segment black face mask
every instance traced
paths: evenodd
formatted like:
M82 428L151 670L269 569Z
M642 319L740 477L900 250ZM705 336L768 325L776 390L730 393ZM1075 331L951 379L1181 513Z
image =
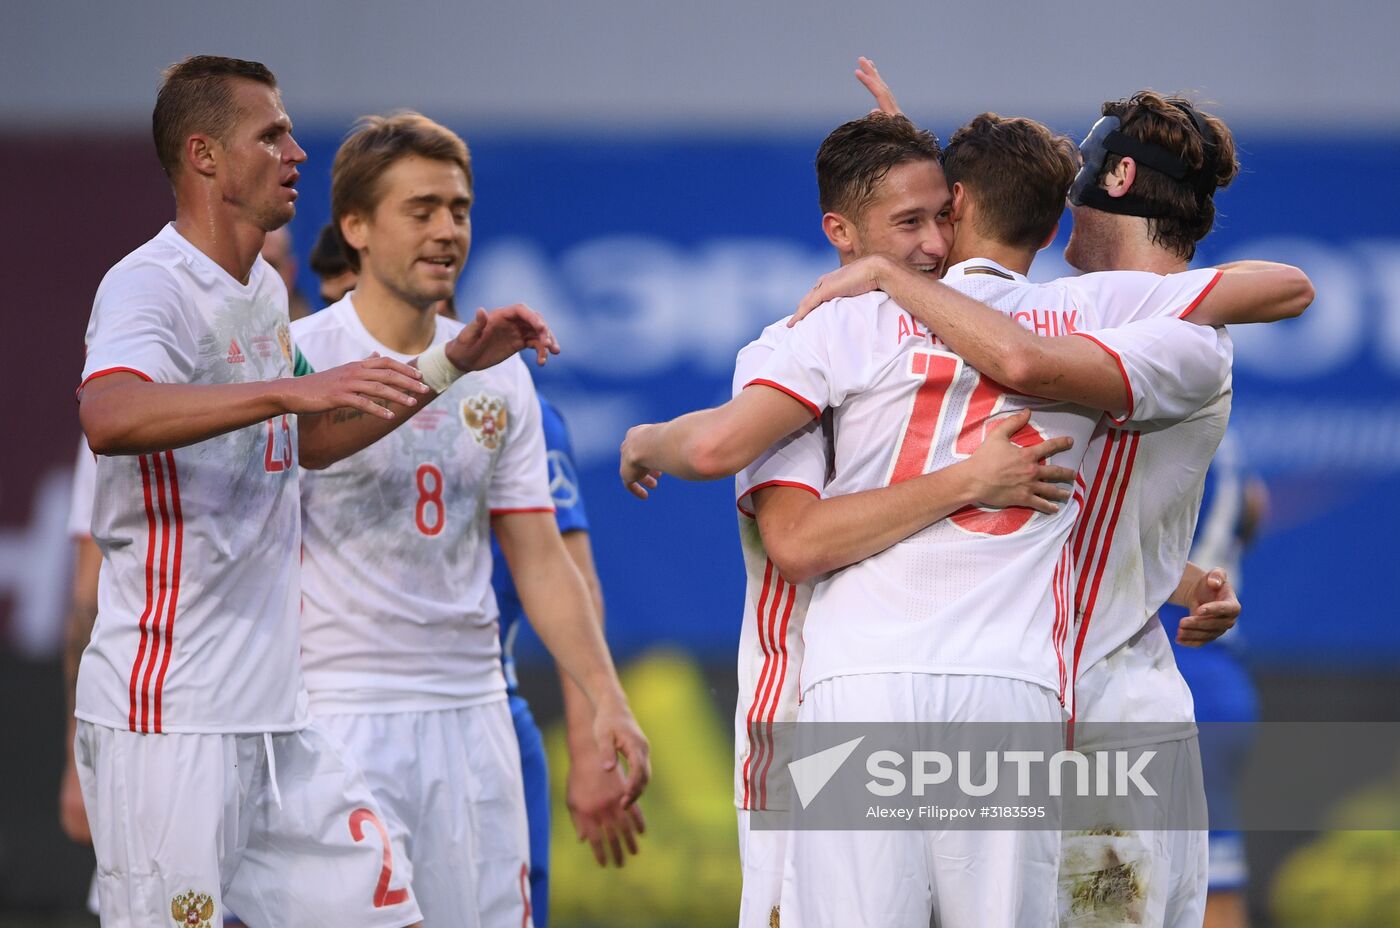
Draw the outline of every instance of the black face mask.
M1073 205L1084 206L1115 214L1154 218L1161 215L1161 208L1130 192L1122 197L1111 197L1097 182L1109 153L1133 158L1139 165L1159 171L1175 180L1185 180L1193 186L1199 199L1203 200L1212 194L1216 186L1213 172L1207 169L1192 172L1181 158L1156 145L1139 141L1120 131L1121 122L1117 116L1104 116L1096 122L1079 147L1082 159L1082 165L1069 190L1068 198ZM1216 149L1216 136L1204 119L1191 106L1174 104L1191 118L1203 141L1206 166L1213 165Z

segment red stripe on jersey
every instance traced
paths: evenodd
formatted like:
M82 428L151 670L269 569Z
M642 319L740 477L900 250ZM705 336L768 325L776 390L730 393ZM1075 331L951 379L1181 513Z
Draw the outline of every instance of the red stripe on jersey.
M1103 492L1089 530L1089 541L1083 557L1077 562L1081 572L1077 579L1074 602L1076 610L1082 612L1085 588L1090 573L1087 566L1093 563L1100 543L1107 545L1108 539L1102 537L1100 532L1110 508L1113 489L1121 473L1122 461L1127 444L1121 433L1110 433L1109 439L1115 444L1113 459L1108 480L1102 488ZM1104 448L1106 458L1108 453L1108 445Z
M1107 436L1097 470L1088 490L1088 501L1082 509L1074 533L1073 557L1077 565L1081 562L1080 557L1082 547L1100 490L1112 448L1114 433L1110 432Z
M158 734L161 730L163 685L173 648L173 625L176 617L182 561L183 535L183 521L175 459L172 451L165 451L168 471L172 513L174 521L175 534L169 604L165 626L164 652L156 682L154 700L154 728Z
M821 495L819 491L809 485L800 482L776 479L763 482L742 493L738 498L736 505L740 513L751 519L756 518L755 513L746 510L742 504L743 500L764 489L776 486L795 488L805 490L819 499Z
M146 604L139 621L139 641L138 652L132 667L129 688L130 707L129 712L129 729L137 732L137 684L148 644L147 624L153 605L156 522L152 497L149 466L145 455L137 457L142 479L145 509L148 527L148 540L146 562Z
M1087 601L1083 607L1074 649L1071 671L1073 680L1077 682L1080 659L1093 614L1098 592L1111 551L1117 524L1129 484L1141 433L1134 432L1127 435L1119 434L1120 456L1124 446L1129 450L1121 481L1118 486L1107 531L1104 537L1104 548L1094 570L1094 576ZM1070 720L1071 726L1077 714L1077 704ZM1104 511L1109 509L1106 495ZM1084 578L1080 578L1081 589Z
M1211 281L1207 284L1196 298L1178 317L1184 319L1196 310L1205 298L1218 283L1223 275L1223 271L1217 271Z
M1121 424L1131 419L1134 408L1133 386L1125 367L1119 354L1111 348L1095 337L1084 332L1075 332L1071 334L1087 339L1099 347L1111 356L1118 368L1121 377L1124 383L1127 400L1127 410L1124 416L1120 417L1109 415L1110 420L1117 424Z
M557 511L554 506L546 506L544 507L530 507L514 508L492 509L488 512L492 516L505 515L523 513L553 513Z
M780 660L777 682L769 709L767 720L768 754L760 779L760 800L762 807L766 808L766 792L767 778L775 753L773 727L777 707L780 701L785 681L788 664L787 634L796 596L796 586L789 584L787 588L787 596L778 637L778 645Z
M159 456L153 454L152 459L161 529L160 548L157 574L158 580L155 611L151 625L153 647L149 652L142 682L141 714L143 733L152 731L148 711L152 702L151 680L164 643L162 637L162 622L165 618L165 611L168 589L168 558L170 553L170 516L167 501L167 493L163 466Z
M1064 596L1065 610L1064 626L1060 628L1060 654L1064 656L1064 645L1069 639L1075 624L1074 599L1071 592L1074 587L1074 557L1070 557L1070 544L1066 543L1061 554L1064 558L1064 573L1060 578L1060 595ZM1074 680L1065 669L1064 690L1060 695L1061 699L1074 696Z
M75 391L75 398L79 398L83 389L94 380L110 374L121 373L131 373L147 382L154 381L148 374L134 368L119 366L100 370L95 372L83 379Z
M771 665L758 707L756 728L758 752L753 763L753 791L759 795L759 808L763 808L766 797L761 789L760 774L766 756L771 758L771 724L765 720L780 664L779 646L774 634L779 609L791 585L776 572L777 584L773 597L769 602L766 640L772 656Z
M1127 459L1117 493L1106 535L1102 554L1098 562L1087 602L1084 609L1082 624L1076 643L1073 666L1076 677L1086 631L1092 617L1101 583L1115 536L1116 529L1132 474L1136 452L1140 443L1141 432L1132 432L1126 443L1128 450Z
M789 388L775 382L765 379L756 379L745 384L745 389L751 386L765 386L785 394L797 401L807 408L814 418L821 417L821 409L814 403Z
M763 636L763 614L769 593L774 570L774 566L770 558L766 563L763 587L756 608L755 619L760 645L764 653L764 660L746 719L745 733L748 743L743 771L744 789L743 808L750 809L750 780L749 773L754 747L754 734L753 723L764 681L769 669L770 654Z
M1100 528L1113 496L1113 485L1117 479L1123 448L1122 433L1110 429L1106 435L1100 462L1089 491L1089 504L1082 509L1075 529L1072 562L1074 578L1071 606L1072 614L1077 617L1076 649L1082 643L1087 626L1083 611L1083 585L1092 572L1092 564L1098 544ZM1077 681L1077 666L1070 661L1068 685L1072 690ZM1072 699L1071 722L1077 712ZM1117 459L1109 466L1110 459L1114 457L1117 450ZM1090 541L1088 547L1083 548L1086 538Z
M1063 548L1052 577L1052 592L1054 600L1054 623L1052 629L1052 646L1057 660L1059 695L1062 703L1065 691L1065 664L1061 642L1061 630L1067 619L1064 598L1062 592L1062 578L1066 565L1066 552Z

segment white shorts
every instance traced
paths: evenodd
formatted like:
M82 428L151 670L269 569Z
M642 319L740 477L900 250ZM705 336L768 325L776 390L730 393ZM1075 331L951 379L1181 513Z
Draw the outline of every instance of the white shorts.
M359 928L402 928L421 919L403 870L407 868L403 847L390 841L377 802L353 762L315 724L297 732L269 734L141 734L78 721L75 754L96 855L101 922L107 928L143 928L175 924L198 928L222 925L226 904L252 926L355 926Z
M1115 829L1106 827L1090 831L1065 831L1062 837L1062 857L1058 905L1061 928L1105 928L1121 926L1151 926L1155 928L1200 928L1204 919L1208 882L1208 836L1206 830L1170 829ZM1201 763L1197 738L1193 737L1145 746L1155 751L1171 772L1163 781L1179 785L1201 783ZM1201 803L1200 812L1175 811L1172 817L1180 821L1185 814L1204 821L1204 792L1191 789L1185 799ZM1083 746L1092 768L1095 755ZM1173 802L1184 798L1175 793Z
M782 830L759 830L750 828L750 810L737 809L742 882L739 923L740 928L769 928L778 921L777 917L780 907L782 884L789 832Z
M811 928L877 928L924 928L932 923L942 928L1054 928L1056 917L1056 891L1060 837L1058 830L865 830L823 831L795 829L791 833L781 901L782 923ZM1044 687L1018 680L988 676L896 673L843 676L821 681L810 689L799 710L799 722L1008 722L1063 723L1064 713L1056 695Z
M528 834L519 747L507 700L458 709L368 714L326 714L316 718L354 756L383 809L391 833L402 840L413 862L412 888L422 910L424 928L519 928L530 925Z

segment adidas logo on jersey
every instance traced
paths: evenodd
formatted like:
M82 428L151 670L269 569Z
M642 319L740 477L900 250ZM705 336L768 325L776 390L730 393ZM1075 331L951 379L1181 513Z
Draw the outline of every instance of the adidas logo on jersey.
M240 363L244 363L246 359L235 338L230 341L229 351L227 357L227 362L231 364Z

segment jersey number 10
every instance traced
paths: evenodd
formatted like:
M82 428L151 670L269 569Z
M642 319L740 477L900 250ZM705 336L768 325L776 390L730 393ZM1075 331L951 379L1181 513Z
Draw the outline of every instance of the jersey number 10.
M893 461L888 484L898 483L924 474L933 457L934 449L952 441L951 457L961 460L971 456L986 439L987 432L996 425L994 417L1001 412L1008 390L977 372L975 384L958 417L954 438L949 435L945 423L949 416L949 395L966 365L962 359L948 353L916 350L910 356L910 376L920 381L904 431ZM1008 535L1024 527L1034 515L1034 510L1025 507L991 508L967 506L948 517L951 521L966 531L993 536ZM1031 422L1012 437L1012 441L1026 448L1043 441L1047 437Z

